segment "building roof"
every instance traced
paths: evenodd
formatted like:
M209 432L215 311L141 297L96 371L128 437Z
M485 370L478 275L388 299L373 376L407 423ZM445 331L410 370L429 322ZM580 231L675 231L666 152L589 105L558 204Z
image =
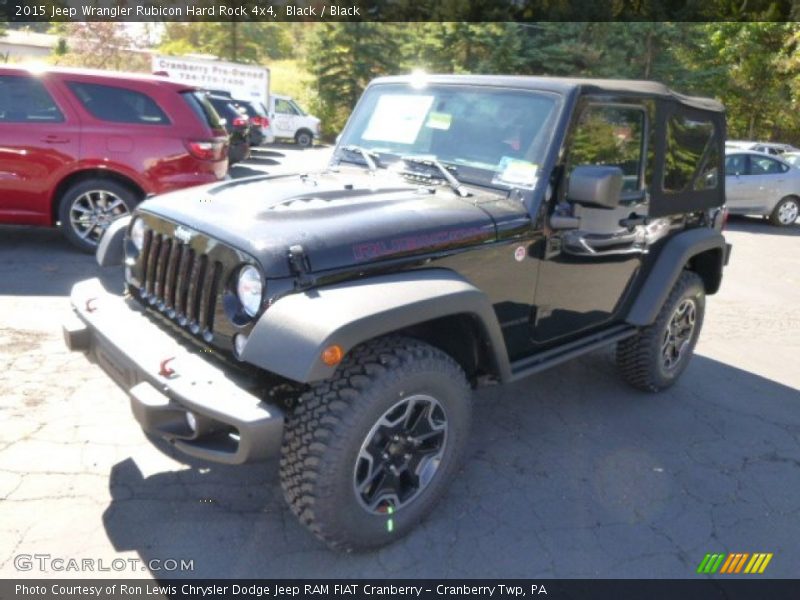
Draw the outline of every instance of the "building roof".
M18 30L8 29L0 38L0 43L10 45L34 47L45 48L51 49L56 46L58 37L50 34Z

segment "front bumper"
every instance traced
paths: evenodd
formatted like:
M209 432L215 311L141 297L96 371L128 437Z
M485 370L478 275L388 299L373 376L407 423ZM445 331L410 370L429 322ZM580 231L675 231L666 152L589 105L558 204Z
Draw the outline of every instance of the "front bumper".
M166 439L186 454L210 461L237 464L269 458L279 453L283 427L283 413L278 407L262 402L258 396L248 391L246 379L220 367L201 351L183 344L149 319L134 301L107 293L97 278L75 283L71 295L73 314L63 327L64 339L69 349L85 351L129 394L133 414L146 432ZM193 415L194 427L190 426L186 416Z

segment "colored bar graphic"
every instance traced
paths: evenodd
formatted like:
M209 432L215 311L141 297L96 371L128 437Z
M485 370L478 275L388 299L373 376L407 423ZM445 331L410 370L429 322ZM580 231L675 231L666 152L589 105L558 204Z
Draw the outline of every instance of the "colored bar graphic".
M763 560L764 555L760 553L754 553L744 572L748 574L755 571Z
M735 556L734 554L729 554L722 567L720 572L723 573L729 572L732 563L734 562Z
M707 553L699 565L696 572L699 573L706 573L705 568L711 557L711 556L712 555Z
M736 567L735 573L737 573L737 574L741 571L743 567L745 562L749 556L749 554L748 553L744 553L741 558Z
M718 559L711 571L712 573L716 573L725 557L725 555L724 554L720 554Z
M759 574L763 573L773 556L773 553L768 553L765 558L763 563L762 563L758 572Z
M720 573L732 573L736 567L740 558L741 558L741 554L737 553L732 553L728 555L728 559Z
M718 572L721 574L762 574L773 557L773 553L738 553L718 554L707 553L698 566L696 572L700 574L713 574Z

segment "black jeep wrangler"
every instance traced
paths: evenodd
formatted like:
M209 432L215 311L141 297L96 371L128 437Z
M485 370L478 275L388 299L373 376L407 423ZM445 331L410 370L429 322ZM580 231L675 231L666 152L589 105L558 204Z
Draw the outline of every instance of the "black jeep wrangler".
M725 117L723 107L714 100L683 96L653 82L493 76L382 77L369 85L344 130L326 172L247 178L147 199L130 218L113 223L97 251L100 265L124 264L125 296L108 294L96 279L76 284L71 294L75 317L63 327L68 347L87 351L129 394L134 415L148 433L165 438L186 454L212 461L238 463L280 455L280 472L285 498L299 519L332 547L352 549L380 546L411 530L445 491L465 449L470 423L470 389L481 385L512 381L613 343L622 377L640 390L659 391L674 383L689 363L702 325L706 296L717 292L730 249L723 237Z

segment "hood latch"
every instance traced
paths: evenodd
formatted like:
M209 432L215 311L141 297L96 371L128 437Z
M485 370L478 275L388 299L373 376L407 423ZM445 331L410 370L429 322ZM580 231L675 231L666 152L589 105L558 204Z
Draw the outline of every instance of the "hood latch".
M311 282L308 274L310 271L310 262L302 245L292 245L288 251L288 259L291 271L297 278L297 282L300 287L307 287Z

